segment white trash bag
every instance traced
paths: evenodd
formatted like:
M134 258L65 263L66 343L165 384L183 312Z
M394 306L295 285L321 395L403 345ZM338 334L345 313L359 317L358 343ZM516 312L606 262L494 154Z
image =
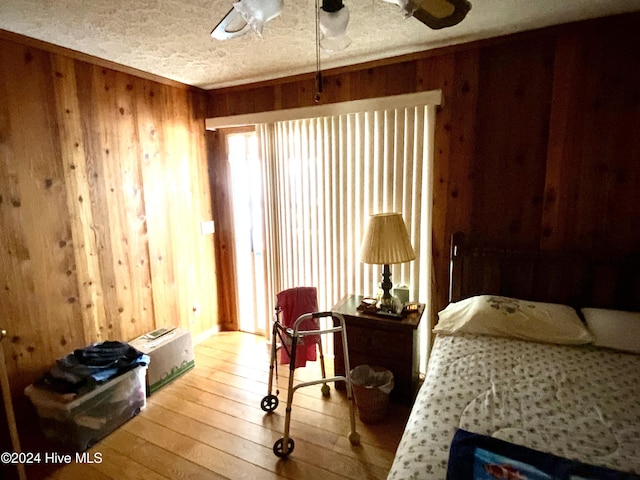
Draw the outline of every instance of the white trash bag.
M385 369L378 367L372 367L368 365L361 365L354 368L351 372L351 379L353 384L367 388L376 388L385 393L390 394L394 387L394 380L393 373L387 369Z
M394 387L394 381L393 374L390 370L379 367L374 367L367 365L360 365L351 370L351 378L354 395L360 418L365 423L375 424L383 421L386 416L390 393Z

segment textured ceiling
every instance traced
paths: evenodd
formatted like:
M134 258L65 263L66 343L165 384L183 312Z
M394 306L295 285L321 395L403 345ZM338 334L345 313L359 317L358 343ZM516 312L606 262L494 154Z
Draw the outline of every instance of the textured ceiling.
M233 0L43 0L0 0L0 28L58 45L187 84L210 89L316 71L314 0L286 0L281 16L267 23L261 39L252 32L242 37L224 41L211 39L210 32L231 7ZM379 0L344 0L352 13L348 31L353 42L345 51L329 54L322 51L321 64L323 69L389 57L529 29L602 16L640 10L640 0L470 0L473 8L459 25L440 30L432 30L413 18L404 18L396 5Z

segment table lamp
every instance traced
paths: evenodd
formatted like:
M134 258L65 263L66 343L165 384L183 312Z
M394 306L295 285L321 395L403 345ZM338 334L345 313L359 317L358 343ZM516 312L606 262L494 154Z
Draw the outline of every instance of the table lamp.
M393 285L391 281L391 274L389 265L408 262L415 259L415 254L403 219L401 213L381 213L370 216L368 226L361 245L360 259L362 263L383 265L381 289L383 293L378 302L377 306L380 311L396 314L400 313L401 307L399 300L390 293Z

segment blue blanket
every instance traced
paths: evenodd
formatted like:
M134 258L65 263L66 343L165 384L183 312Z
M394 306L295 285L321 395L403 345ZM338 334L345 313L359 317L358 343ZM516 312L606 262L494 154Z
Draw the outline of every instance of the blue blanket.
M460 429L455 434L450 450L447 475L447 480L570 480L640 480L640 476L586 464L542 452L487 436L471 433Z
M91 345L81 349L76 349L70 354L57 360L52 368L45 376L38 386L62 393L75 393L79 395L85 394L99 385L140 365L149 365L150 356L142 353L126 343L114 341L106 341Z

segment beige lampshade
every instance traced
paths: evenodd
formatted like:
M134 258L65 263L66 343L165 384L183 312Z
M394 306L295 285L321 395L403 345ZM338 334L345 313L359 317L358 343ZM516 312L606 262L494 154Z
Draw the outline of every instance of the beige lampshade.
M360 259L362 263L387 265L407 262L416 259L405 224L400 213L382 213L373 215L370 217L367 229L361 245Z

